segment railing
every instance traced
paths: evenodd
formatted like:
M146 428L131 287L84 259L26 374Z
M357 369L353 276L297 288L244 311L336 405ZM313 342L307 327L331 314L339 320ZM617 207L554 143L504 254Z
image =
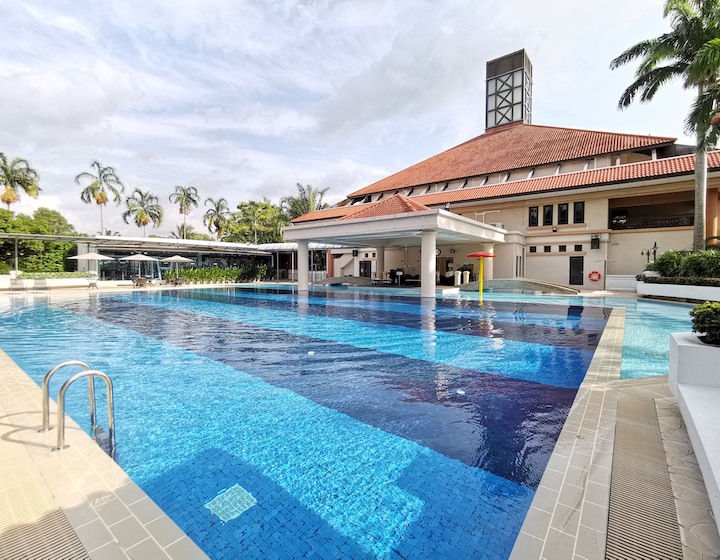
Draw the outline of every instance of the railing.
M79 367L84 370L74 375L64 382L59 391L58 398L57 421L58 430L57 445L52 451L59 451L69 448L65 443L65 392L77 380L87 376L88 383L91 429L95 441L100 443L98 436L101 431L97 425L96 418L96 407L94 387L94 380L97 376L106 383L108 424L108 433L107 452L113 458L115 451L114 426L113 391L112 382L106 374L100 371L91 369L86 363L79 361L66 361L54 367L46 373L42 385L42 428L38 431L46 432L52 429L49 419L49 385L51 377L58 371L67 367Z
M654 228L692 226L694 225L694 216L690 215L684 216L662 217L647 217L625 218L618 218L611 220L610 227L611 230Z

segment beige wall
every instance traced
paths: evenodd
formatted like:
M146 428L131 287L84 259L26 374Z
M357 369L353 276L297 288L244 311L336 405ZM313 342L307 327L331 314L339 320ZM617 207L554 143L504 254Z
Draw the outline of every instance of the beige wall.
M692 246L692 228L684 228L680 230L670 230L660 229L625 232L614 232L610 234L610 242L608 250L608 274L639 274L645 267L648 258L640 253L650 248L656 243L658 247L658 256L662 253L671 249L678 250L690 250Z

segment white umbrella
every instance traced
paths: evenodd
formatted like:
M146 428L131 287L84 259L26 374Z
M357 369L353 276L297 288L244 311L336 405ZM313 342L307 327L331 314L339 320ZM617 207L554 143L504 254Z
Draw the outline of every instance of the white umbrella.
M115 260L114 258L94 252L90 252L82 254L76 256L68 257L68 260L82 260L95 261L98 263L95 268L96 275L99 271L99 261L110 260Z
M173 256L162 259L161 258L161 262L178 263L184 262L182 263L194 262L194 260L189 258L184 257L179 255L175 255ZM176 273L178 270L180 264L176 264Z
M118 260L125 261L148 262L156 262L160 259L143 254L133 254L128 256L119 258Z

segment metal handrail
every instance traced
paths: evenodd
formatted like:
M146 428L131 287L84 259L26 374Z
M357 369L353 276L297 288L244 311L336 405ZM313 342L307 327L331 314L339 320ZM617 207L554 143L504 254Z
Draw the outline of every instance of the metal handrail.
M113 458L115 449L114 426L113 397L113 391L112 382L106 374L97 370L88 370L76 374L66 381L61 387L58 396L57 423L58 430L57 447L52 451L61 451L70 447L64 442L65 430L65 416L64 412L65 394L72 383L81 378L85 377L89 377L91 384L95 377L101 378L106 383L107 401L108 427L109 448L108 453ZM94 398L93 400L93 409L94 407Z
M84 362L72 360L58 364L46 373L42 383L42 428L38 432L46 432L52 429L49 423L50 412L49 411L49 386L50 378L58 371L63 368L73 366L77 366L82 368L86 371L90 371L92 368ZM96 423L95 402L93 377L88 377L88 389L90 404L90 416L92 429L94 430Z

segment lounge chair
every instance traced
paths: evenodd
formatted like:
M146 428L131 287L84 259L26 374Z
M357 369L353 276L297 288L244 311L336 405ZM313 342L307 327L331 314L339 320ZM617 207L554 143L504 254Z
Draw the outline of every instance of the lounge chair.
M133 287L146 287L150 285L152 285L151 280L148 279L143 277L135 277L132 279L133 283Z

